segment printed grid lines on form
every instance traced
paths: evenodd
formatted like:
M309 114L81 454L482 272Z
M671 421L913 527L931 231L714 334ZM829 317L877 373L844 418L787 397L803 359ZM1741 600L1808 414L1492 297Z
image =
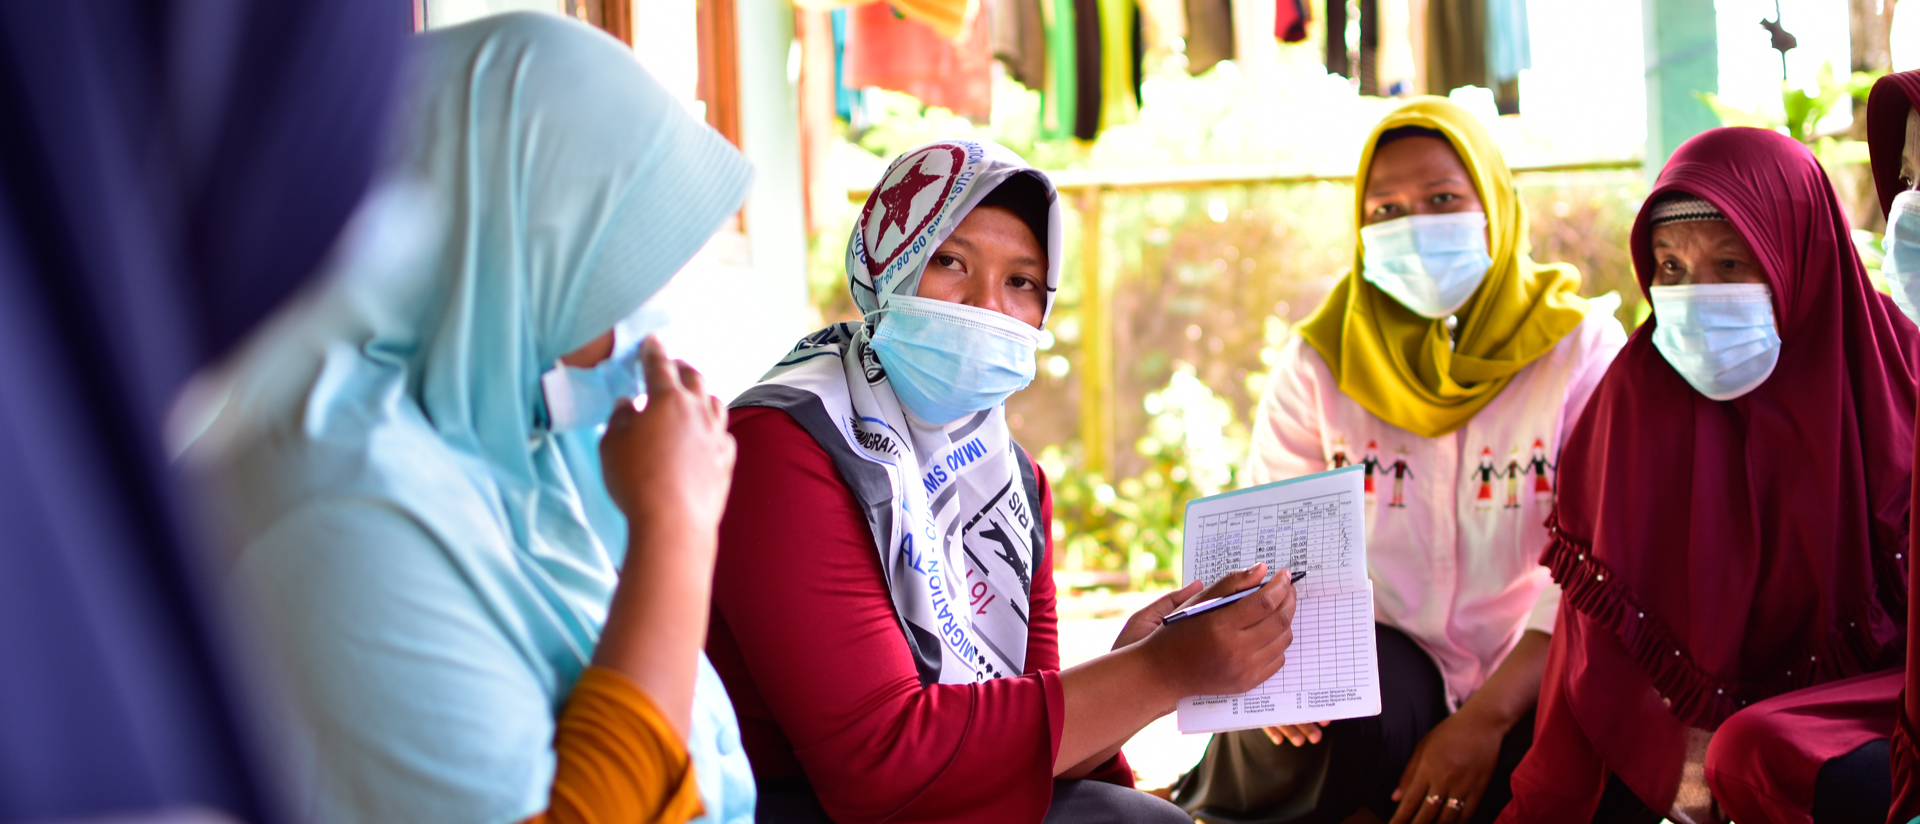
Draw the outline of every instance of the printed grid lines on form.
M1367 685L1369 668L1361 664L1370 653L1369 638L1361 638L1354 627L1363 626L1371 630L1371 603L1366 591L1341 593L1302 599L1294 622L1295 641L1277 678L1271 679L1248 693L1252 695L1294 693L1344 687L1358 687ZM1365 620L1355 620L1355 612L1364 614Z
M1356 560L1347 523L1353 495L1343 492L1280 504L1250 507L1200 517L1197 525L1195 568L1196 578L1211 582L1232 571L1262 561L1272 569L1305 570L1310 574L1299 585L1300 604L1293 624L1295 636L1286 664L1277 677L1248 692L1248 696L1365 686L1371 638L1360 638L1358 627L1371 631L1371 605L1368 591L1343 591L1341 584Z

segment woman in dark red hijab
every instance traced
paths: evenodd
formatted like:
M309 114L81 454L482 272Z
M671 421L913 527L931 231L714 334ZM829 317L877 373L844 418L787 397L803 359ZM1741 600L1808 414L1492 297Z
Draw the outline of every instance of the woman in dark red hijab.
M1920 72L1904 72L1885 76L1875 83L1868 104L1868 136L1875 184L1884 215L1892 208L1895 197L1914 186L1910 173L1903 174L1902 167L1914 165L1902 155L1909 143L1910 118L1920 97ZM1909 648L1904 687L1890 750L1893 778L1893 807L1889 822L1906 822L1920 814L1920 735L1920 669L1912 666L1912 652ZM1920 635L1915 629L1920 620L1910 603L1907 624L1909 643ZM1910 565L1910 575L1920 574L1920 566ZM1915 582L1909 577L1909 593Z
M1902 153L1906 144L1908 117L1915 108L1913 101L1920 100L1920 70L1885 75L1875 83L1870 94L1867 115L1871 168L1878 197L1885 215L1899 193L1913 187L1914 181L1902 179Z
M1674 282L1669 251L1656 252L1653 213L1677 198L1697 198L1738 249L1713 258L1707 268L1746 266L1769 291L1778 344L1775 367L1758 385L1729 400L1711 400L1689 382L1655 343L1665 308L1638 329L1602 381L1570 438L1560 468L1560 495L1544 560L1565 592L1540 701L1534 747L1512 778L1514 799L1500 821L1588 821L1611 782L1676 821L1716 819L1703 776L1710 736L1744 708L1775 696L1897 666L1902 649L1915 396L1920 332L1869 284L1830 183L1805 146L1771 131L1726 127L1698 135L1673 154L1636 222L1630 244L1642 290ZM1891 732L1891 706L1877 719L1817 719L1818 734L1782 739L1759 778L1752 795L1784 800L1806 821L1819 766ZM1741 820L1796 820L1772 806ZM1741 742L1748 747L1775 727L1763 724Z

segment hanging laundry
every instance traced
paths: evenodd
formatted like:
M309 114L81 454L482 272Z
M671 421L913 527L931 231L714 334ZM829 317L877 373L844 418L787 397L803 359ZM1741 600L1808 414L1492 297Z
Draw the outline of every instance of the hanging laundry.
M1531 57L1529 27L1525 0L1488 0L1488 14L1489 68L1495 83L1496 108L1502 115L1517 114L1520 107L1518 77L1520 70L1531 69Z
M820 229L816 218L826 209L843 208L846 196L844 188L826 185L824 174L835 138L834 120L837 108L837 65L831 13L796 9L794 15L795 42L801 50L800 71L796 91L803 199L806 231L810 236Z
M1499 115L1508 115L1519 114L1520 108L1518 78L1508 80L1500 81L1494 87L1496 110Z
M1042 12L1042 0L990 0L984 10L990 16L993 35L993 56L1004 64L1009 76L1031 90L1040 91L1046 86L1047 56L1046 30Z
M1187 36L1187 12L1185 0L1138 0L1137 5L1143 19L1143 41L1150 50L1174 50L1175 40L1184 41Z
M1041 138L1051 140L1066 139L1073 134L1077 113L1077 69L1074 0L1042 0L1043 22L1045 28L1048 58L1042 97L1041 119L1039 130Z
M1516 114L1520 106L1517 76L1519 68L1530 68L1530 47L1526 46L1525 9L1514 12L1511 8L1501 11L1509 39L1518 31L1518 40L1510 40L1515 77L1503 79L1497 76L1493 51L1498 41L1489 17L1504 0L1430 0L1427 13L1427 90L1429 94L1446 95L1453 89L1465 86L1478 86L1492 90L1499 114ZM1524 0L1515 0L1516 5L1523 5Z
M1520 71L1531 68L1529 25L1525 0L1487 0L1488 39L1490 43L1491 68L1494 79L1502 82L1516 79Z
M1138 110L1134 74L1134 27L1136 15L1135 0L1099 0L1100 37L1102 61L1101 105L1099 124L1101 130L1128 123L1136 119Z
M1427 31L1427 93L1445 97L1452 89L1464 86L1494 87L1486 57L1487 38L1486 15L1486 0L1429 0L1426 17Z
M986 15L975 15L962 37L950 41L919 20L906 18L887 2L874 2L848 9L846 60L847 84L858 87L875 86L910 94L926 105L944 107L977 123L986 123L991 117L991 92L992 36Z
M926 24L943 37L958 41L969 29L969 25L979 14L979 0L885 0L904 16Z
M1295 43L1304 41L1307 36L1307 25L1310 19L1310 13L1303 0L1276 0L1275 37L1284 42Z
M1145 75L1144 61L1147 51L1144 27L1143 9L1137 5L1133 9L1131 25L1131 88L1136 106L1144 105L1143 90Z
M1285 73L1275 73L1276 69L1291 61L1282 57L1282 43L1273 34L1277 26L1275 0L1232 0L1231 5L1235 43L1233 60L1244 78L1262 86L1272 83L1285 83Z
M1073 132L1074 138L1090 141L1097 137L1101 119L1104 61L1099 0L1074 0L1074 27L1076 74L1075 114Z
M1353 76L1346 34L1348 18L1346 0L1325 0L1326 8L1326 55L1325 64L1329 73L1351 78Z
M897 15L923 23L942 37L951 40L960 40L968 31L973 20L978 17L980 0L881 0L880 5L890 5ZM804 3L842 3L852 5L874 2L871 0L800 0Z
M1230 0L1188 0L1186 10L1186 53L1189 74L1198 75L1209 70L1220 61L1233 59L1235 55L1235 40Z
M979 15L981 0L888 0L881 5L891 5L898 14L925 24L943 37L952 40L957 40L967 31L974 18ZM803 11L825 11L842 9L872 3L876 0L794 0L794 6Z
M847 11L844 7L831 11L831 25L833 41L835 96L835 108L837 117L857 129L865 126L864 107L865 103L863 90L848 84L845 69L845 53L847 41ZM863 115L856 121L856 113Z
M1412 7L1417 3L1424 9L1424 0L1380 0L1379 42L1376 51L1376 71L1381 94L1385 96L1402 96L1422 93L1415 87L1417 83L1415 38Z
M1380 0L1359 0L1359 41L1357 75L1359 79L1359 94L1370 96L1381 96L1378 72L1378 53L1380 37Z

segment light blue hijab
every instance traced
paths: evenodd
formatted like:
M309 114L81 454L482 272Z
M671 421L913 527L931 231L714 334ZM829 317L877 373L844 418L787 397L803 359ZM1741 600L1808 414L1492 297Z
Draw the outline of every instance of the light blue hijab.
M559 358L608 330L663 286L742 203L751 172L744 158L658 86L621 43L558 15L509 14L423 35L416 40L418 92L407 112L412 132L399 165L439 207L446 223L413 271L372 277L350 260L316 320L255 352L239 370L223 413L187 460L219 486L222 524L238 550L231 578L299 713L288 725L297 742L294 778L308 817L331 822L515 822L548 807L556 717L597 644L626 546L625 523L602 487L594 436L544 433L538 377ZM689 747L710 821L752 820L753 784L725 691L703 657Z

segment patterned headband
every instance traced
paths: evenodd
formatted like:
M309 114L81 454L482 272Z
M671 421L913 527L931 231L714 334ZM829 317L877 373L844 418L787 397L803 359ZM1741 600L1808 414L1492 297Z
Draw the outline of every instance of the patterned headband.
M1655 227L1675 223L1701 221L1726 221L1726 217L1711 204L1700 198L1689 196L1676 196L1662 201L1653 207L1650 217L1651 226Z

